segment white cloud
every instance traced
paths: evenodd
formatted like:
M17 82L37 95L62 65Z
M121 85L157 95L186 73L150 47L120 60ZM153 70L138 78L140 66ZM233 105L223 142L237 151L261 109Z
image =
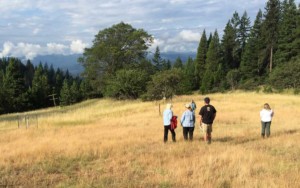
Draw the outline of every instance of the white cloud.
M66 54L67 49L68 51L68 46L62 44L52 43L47 43L46 47L44 48L45 52L43 53L50 54Z
M0 0L0 28L0 56L15 55L22 55L28 57L32 57L37 54L64 53L62 54L81 53L88 44L92 42L94 36L98 31L109 27L122 21L131 24L135 28L142 28L156 37L153 46L159 46L161 51L196 50L200 38L200 34L205 28L208 35L216 29L221 34L227 22L231 17L236 9L241 15L245 10L253 21L259 8L263 10L267 0L249 0L246 4L244 0L233 0L229 1L219 0L163 0L159 1L139 0L111 0L107 1L103 0ZM296 0L297 5L300 0Z
M85 48L86 48L88 44L84 43L80 40L74 40L76 41L72 41L70 45L71 52L76 53L83 53L84 49Z
M200 33L191 31L192 30L184 30L180 32L179 35L182 40L188 42L198 42L200 39Z
M79 40L75 40L77 41L72 41L70 45L69 46L67 45L55 43L48 43L44 46L42 46L38 44L33 44L21 42L16 44L14 44L11 42L5 42L3 45L2 52L0 49L0 57L24 57L27 59L32 59L38 55L60 54L62 54L66 55L77 53L82 53L84 48L88 44L86 44Z

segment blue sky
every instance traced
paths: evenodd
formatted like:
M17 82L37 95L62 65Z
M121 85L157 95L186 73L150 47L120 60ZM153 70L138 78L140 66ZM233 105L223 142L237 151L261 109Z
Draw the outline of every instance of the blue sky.
M207 33L213 32L216 28L221 36L227 22L232 16L235 10L241 16L245 10L253 23L253 21L259 9L264 9L267 0L155 0L45 0L0 0L0 57L14 56L19 57L25 57L31 59L38 55L82 53L85 47L90 47L95 36L99 31L109 27L122 21L129 24L138 29L142 28L155 38L154 43L149 51L154 51L155 47L159 46L161 52L195 52L198 46L201 34L205 28ZM296 0L297 5L300 0Z

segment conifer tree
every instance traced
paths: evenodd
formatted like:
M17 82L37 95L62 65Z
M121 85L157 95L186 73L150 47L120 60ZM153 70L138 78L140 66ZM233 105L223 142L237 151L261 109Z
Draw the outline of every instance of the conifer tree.
M282 4L282 18L280 21L279 27L278 48L276 52L274 61L276 64L276 66L282 64L289 62L292 58L296 56L298 54L293 50L295 46L291 45L297 38L296 33L295 35L297 24L297 7L294 1L295 0L284 0Z
M70 87L67 79L64 79L62 88L60 92L60 105L62 106L66 106L71 104L71 96Z
M245 49L245 46L250 34L250 28L251 30L250 22L250 18L248 16L247 12L245 11L242 16L240 20L240 24L238 32L238 35L237 33L240 42L241 48L241 55L242 55Z
M30 90L30 96L31 100L30 100L33 105L34 109L39 108L41 108L49 106L51 103L50 98L47 96L50 95L50 89L48 83L48 79L47 75L44 71L44 69L42 65L41 64L36 68L32 83L32 86Z
M240 63L234 58L234 51L239 47L236 42L237 40L236 31L232 25L232 24L229 20L224 30L224 34L222 40L222 48L223 62L225 66L226 64L226 71L228 71L229 69L233 69L238 67L236 66Z
M181 58L178 56L175 61L174 66L173 64L173 68L183 69L183 64Z
M220 69L221 69L220 65L221 61L220 56L220 46L218 33L219 32L215 31L211 42L210 43L207 54L206 65L206 70L204 74L203 81L202 79L201 91L204 92L210 91L216 87L218 87L220 83L221 79Z
M75 80L73 80L72 85L70 87L70 102L71 104L75 104L75 103L79 102L80 98L79 86L77 81Z
M188 86L185 87L189 89L186 89L190 91L194 90L199 89L199 85L196 84L196 77L194 75L195 70L194 61L190 56L185 64L184 69L185 75L187 82L184 84Z
M245 47L245 50L242 57L242 60L240 68L242 79L244 80L243 82L250 79L255 80L255 78L261 76L260 71L259 64L260 66L260 58L263 47L264 49L264 45L262 42L262 29L263 17L262 12L263 11L259 10L256 16L253 27L251 28L250 33L249 39Z
M4 105L5 104L5 100L3 99L5 99L5 95L3 85L4 73L2 69L0 67L0 114L2 114L6 112L6 109ZM1 66L1 61L0 64Z
M266 53L262 58L264 59L263 66L268 65L269 71L270 72L272 71L273 65L273 56L274 52L276 52L278 37L279 30L280 12L280 1L278 0L269 0L266 5L265 9L263 27L263 37L265 40L265 53Z
M156 71L160 71L162 70L163 62L163 61L160 54L160 50L158 46L157 45L156 50L152 59L152 61L156 69Z
M9 58L9 63L7 67L6 68L5 74L3 82L3 85L5 100L4 104L7 108L7 112L19 112L23 110L27 102L25 96L26 91L24 77L21 70L25 67L18 59L14 58Z
M202 83L202 79L204 75L205 71L206 57L207 50L208 48L207 44L208 44L205 30L204 30L201 37L198 47L196 58L194 63L195 65L195 73L194 71L195 77L195 81L196 81L195 85L196 85L195 89L197 89L200 87L200 83Z

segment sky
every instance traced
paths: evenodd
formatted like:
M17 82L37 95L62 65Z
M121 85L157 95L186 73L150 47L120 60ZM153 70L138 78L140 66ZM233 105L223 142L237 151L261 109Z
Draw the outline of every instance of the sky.
M196 52L202 32L205 28L207 34L216 30L216 28L221 37L226 24L236 10L241 17L245 10L247 12L252 24L259 9L263 11L267 0L0 0L0 57L24 57L27 59L32 59L38 55L42 55L61 54L66 55L82 53L84 49L92 46L94 37L98 32L121 22L127 23L137 29L144 29L146 32L154 37L154 42L148 50L154 52L157 45L161 52ZM298 5L300 0L295 0Z

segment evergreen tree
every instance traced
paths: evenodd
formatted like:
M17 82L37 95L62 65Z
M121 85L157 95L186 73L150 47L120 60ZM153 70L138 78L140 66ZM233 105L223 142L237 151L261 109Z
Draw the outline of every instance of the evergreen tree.
M233 16L231 19L231 24L233 31L229 31L233 33L230 33L234 39L235 42L234 42L232 50L232 63L229 63L232 65L228 68L233 69L239 68L241 59L241 55L242 51L241 46L241 37L238 36L242 35L240 33L241 24L241 20L238 13L236 11L233 15Z
M295 46L291 45L294 41L295 41L297 36L295 34L296 29L297 25L297 7L294 1L295 0L284 0L282 4L282 18L280 21L279 27L278 48L276 52L274 61L276 65L288 63L286 62L290 61L293 57L297 56L297 53L293 50Z
M49 97L50 93L50 89L48 83L48 78L46 74L45 72L44 74L44 69L42 65L41 64L36 68L32 83L32 87L30 90L30 100L33 105L33 107L34 109L47 107L51 105L49 104L52 104Z
M157 71L161 71L163 66L163 61L161 57L159 48L157 45L156 50L152 59L152 61Z
M25 67L18 59L14 58L9 58L9 63L7 67L6 68L5 75L3 81L3 87L4 91L3 92L5 97L4 106L8 108L6 112L10 113L11 112L19 112L24 110L27 102L26 99L26 90L25 86L24 75L23 76L22 71L23 69L24 71Z
M162 64L162 71L169 70L170 70L172 66L170 65L172 64L170 60L167 60L163 59Z
M202 81L201 90L202 92L206 92L211 91L216 87L220 86L221 78L222 77L221 72L220 72L222 68L220 65L221 65L220 52L220 46L218 33L216 30L210 43L207 54L206 65L206 70Z
M195 89L199 89L200 85L201 82L202 84L202 81L205 71L206 58L206 54L208 49L208 45L207 47L208 42L206 36L206 34L205 29L203 32L198 46L196 58L194 63L195 67L194 69L195 81Z
M173 64L173 68L183 69L183 64L181 58L178 56L175 61L174 66Z
M250 22L250 18L249 18L247 13L246 10L240 20L240 24L238 32L238 35L237 33L241 46L241 53L242 55L245 49L246 44L250 34L250 28L251 30Z
M3 70L0 68L0 115L6 112L6 107L4 106L5 104L5 95L3 86L4 74ZM0 64L1 66L1 62L0 60Z
M280 1L278 0L269 0L266 5L265 9L263 27L263 37L265 40L265 57L262 58L264 59L263 66L267 66L269 67L269 71L271 72L273 67L273 55L276 50L277 46L276 46L278 39L279 28L280 14Z
M242 79L244 83L248 80L253 80L253 82L256 82L258 77L261 76L260 68L259 67L261 59L260 58L263 47L264 49L264 45L262 42L262 29L263 17L262 12L263 11L259 10L256 17L254 24L250 31L250 34L249 39L245 47L245 50L242 57L242 60L240 68Z
M74 79L70 88L70 104L74 104L80 101L81 96L80 95L79 89L79 85L77 81L75 80Z
M184 68L185 76L187 80L187 82L185 84L187 88L186 90L190 91L199 89L199 84L197 84L197 82L194 72L195 74L195 66L194 61L190 56L185 64Z
M91 86L90 86L88 81L85 79L83 79L80 84L80 90L81 98L84 100L93 98L95 96L92 96L90 91L92 90Z
M232 24L229 20L224 30L224 34L222 40L222 48L223 62L227 71L230 69L238 68L238 64L239 64L238 60L234 58L234 53L239 47L237 43L236 42L237 40L236 31L232 25Z
M30 61L29 59L26 64L26 69L24 77L25 79L25 86L28 88L32 86L32 81L34 76L34 72L35 70L33 65Z
M71 96L70 87L67 79L64 79L62 88L60 92L60 105L62 106L66 106L71 104Z

